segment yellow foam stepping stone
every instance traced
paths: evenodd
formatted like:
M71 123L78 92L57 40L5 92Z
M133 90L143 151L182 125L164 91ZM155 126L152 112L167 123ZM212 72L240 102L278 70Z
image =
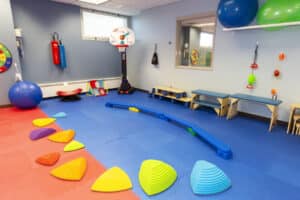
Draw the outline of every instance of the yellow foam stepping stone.
M171 187L173 185L177 178L177 174L174 168L168 164L164 162L157 160L147 160L142 163L142 164L140 168L139 175L139 181L142 188L147 195L152 196L150 195L155 195L164 191Z
M86 171L87 167L87 162L85 158L83 157L79 157L79 158L72 160L61 165L51 171L50 174L55 177L63 180L74 181L79 181L84 175Z
M75 151L81 149L82 149L86 146L84 144L78 141L74 140L72 141L65 146L64 149L65 152Z
M134 107L129 107L128 110L132 112L140 112L140 110L138 108Z
M91 188L92 191L103 192L118 192L131 189L132 188L132 184L130 179L126 172L121 169L122 168L117 167L113 167L109 169L100 176L98 178L94 183Z
M49 136L48 139L51 141L61 143L67 143L71 141L74 137L75 135L75 131L71 129L68 130L60 131L56 133Z
M33 120L33 122L32 122L34 126L39 127L45 127L55 122L57 120L54 118L40 118Z

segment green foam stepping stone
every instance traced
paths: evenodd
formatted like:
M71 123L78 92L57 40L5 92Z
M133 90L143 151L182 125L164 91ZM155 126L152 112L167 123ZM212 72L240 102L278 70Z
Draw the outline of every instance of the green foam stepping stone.
M65 152L75 151L81 149L85 147L85 145L78 141L74 140L72 141L65 146L64 149Z
M157 160L145 160L141 165L139 173L139 181L142 188L146 194L150 196L158 194L166 190L172 186L176 180L177 178L177 174L174 168L168 164L164 162Z

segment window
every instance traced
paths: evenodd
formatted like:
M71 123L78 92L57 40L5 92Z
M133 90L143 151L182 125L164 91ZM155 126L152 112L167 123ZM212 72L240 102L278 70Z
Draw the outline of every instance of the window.
M214 47L214 43L216 20L215 14L211 13L200 15L196 15L185 17L181 17L177 19L177 29L176 52L176 68L194 69L207 70L212 70L212 66Z
M82 10L81 12L82 22L82 38L88 40L100 40L105 41L109 40L109 37L113 29L120 27L127 27L127 17L114 15L104 14L104 13L86 10Z
M200 35L200 47L212 48L213 46L213 36L214 38L213 34L209 33L201 32Z

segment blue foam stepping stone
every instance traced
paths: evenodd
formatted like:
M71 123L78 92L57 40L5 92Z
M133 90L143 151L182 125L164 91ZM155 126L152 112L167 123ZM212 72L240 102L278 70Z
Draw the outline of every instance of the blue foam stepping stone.
M58 118L63 118L67 116L68 115L64 112L61 112L57 113L51 117Z
M41 129L36 129L31 132L29 137L30 137L31 140L36 140L40 139L44 137L46 137L56 132L56 130L52 128L39 128Z
M198 195L210 195L219 193L224 191L230 188L231 186L231 181L225 173L219 168L215 165L211 163L204 160L201 160L196 162L193 168L190 178L191 186L194 193Z

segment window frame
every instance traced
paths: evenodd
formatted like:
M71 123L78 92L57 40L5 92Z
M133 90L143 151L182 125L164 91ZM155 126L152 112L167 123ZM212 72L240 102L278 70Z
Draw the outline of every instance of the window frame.
M100 41L105 42L109 41L109 38L102 37L98 37L84 36L84 26L83 13L86 12L95 13L97 14L110 16L123 18L126 19L127 27L129 24L129 17L124 15L116 14L108 12L102 11L93 10L93 9L82 8L80 9L81 27L81 39L83 40L96 41Z

